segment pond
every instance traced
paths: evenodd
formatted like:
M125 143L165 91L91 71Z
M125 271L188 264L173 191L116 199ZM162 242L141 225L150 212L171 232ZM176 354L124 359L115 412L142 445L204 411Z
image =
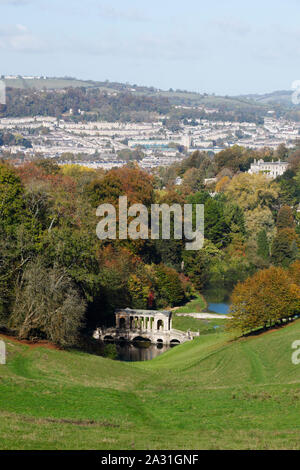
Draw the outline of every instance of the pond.
M228 315L230 306L229 300L230 298L230 292L223 289L211 289L203 292L204 297L207 302L207 311L210 313L216 313L224 315Z
M116 346L118 355L115 360L130 362L145 361L153 359L158 356L162 354L172 347L168 345L158 344L152 344L147 342L133 343L135 344L123 342L121 343L117 343Z
M219 314L226 315L229 313L229 309L230 307L228 303L208 303L208 313L215 313Z

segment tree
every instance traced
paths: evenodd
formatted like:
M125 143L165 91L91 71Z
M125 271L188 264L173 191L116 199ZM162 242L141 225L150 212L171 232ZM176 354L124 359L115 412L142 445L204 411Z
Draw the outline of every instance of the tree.
M174 306L180 304L184 300L185 296L183 287L179 276L177 272L173 269L160 264L160 265L154 267L154 273L155 277L157 294L156 299L156 304L158 308L164 308L168 306Z
M287 228L293 228L295 227L295 223L292 209L289 206L285 205L280 208L280 209L278 213L276 225L278 230L284 229Z
M269 243L267 235L266 230L262 230L258 233L257 240L257 255L265 260L267 260L269 258L270 254Z
M232 318L229 322L229 329L239 329L244 333L251 330L263 327L271 326L294 314L299 311L300 303L300 294L299 289L294 282L292 283L288 272L282 268L276 267L271 268L259 271L244 282L238 283L233 292L231 302L230 313Z
M247 173L242 173L233 177L232 179L225 189L225 193L228 197L231 200L245 210L252 210L258 207L266 207L271 208L278 199L279 191L278 185L274 182L269 180L265 175L257 174L252 175Z
M217 167L218 172L225 168L229 169L235 173L239 171L244 171L250 168L250 162L253 158L253 152L246 149L237 145L231 147L220 152L216 154L215 159Z
M259 206L254 209L245 211L245 219L247 232L250 238L257 238L258 234L262 231L266 231L268 238L273 238L275 231L275 225L273 216L271 210L267 207L261 207Z
M203 248L195 252L187 251L183 252L184 267L184 271L189 277L193 283L196 289L200 291L208 285L210 280L210 270L215 261L221 257L221 251L211 242L206 239Z
M204 188L204 179L205 175L204 173L201 169L191 168L189 169L188 169L184 175L182 190L187 194L193 193L199 191Z
M225 217L223 208L223 204L213 199L208 199L205 205L205 220L204 218L205 226L205 238L211 241L219 248L227 246L230 241L230 227Z
M41 159L36 162L36 165L41 168L42 168L45 173L49 175L56 175L60 173L61 169L59 165L51 159Z
M294 283L300 287L300 260L298 260L296 261L290 265L289 269L289 273L291 278Z
M15 301L9 323L9 327L15 329L20 338L42 337L63 347L75 345L78 338L79 331L82 326L86 305L84 301L79 295L74 285L66 273L64 269L54 267L46 269L40 260L35 260L29 264L25 270L20 282L17 283L15 291Z
M90 183L87 188L87 194L93 207L98 207L98 205L105 203L110 203L117 206L118 202L120 196L127 196L129 205L140 203L150 206L154 201L153 178L143 171L136 168L131 168L123 167L118 169L114 169L109 172L100 180L95 180Z
M236 204L230 203L226 203L228 204L224 204L224 214L225 220L227 224L230 228L231 233L235 234L240 233L243 237L246 233L244 211Z
M6 229L10 226L16 226L23 216L24 214L24 189L19 178L13 169L6 165L0 164L0 221Z
M297 243L298 237L294 229L288 228L284 228L286 229L279 230L273 241L271 251L271 259L274 264L280 266L287 266L293 262L296 258L298 254L298 250Z
M223 176L217 183L215 188L216 192L223 192L229 183L230 181L230 177L228 176Z
M140 272L136 274L134 273L129 277L128 282L128 287L132 303L132 307L139 309L147 309L149 296L152 286L147 277Z
M276 152L276 156L279 160L284 161L287 159L289 152L288 148L284 145L286 144L281 144L277 147Z

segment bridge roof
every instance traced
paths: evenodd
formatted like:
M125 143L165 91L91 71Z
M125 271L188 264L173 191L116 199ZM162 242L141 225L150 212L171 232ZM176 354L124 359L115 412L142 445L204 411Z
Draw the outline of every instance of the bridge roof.
M172 311L163 311L147 310L143 310L131 309L128 308L124 309L117 309L115 312L115 314L122 313L122 314L126 314L132 316L137 315L154 316L158 314L163 315L167 317L169 317L172 315Z

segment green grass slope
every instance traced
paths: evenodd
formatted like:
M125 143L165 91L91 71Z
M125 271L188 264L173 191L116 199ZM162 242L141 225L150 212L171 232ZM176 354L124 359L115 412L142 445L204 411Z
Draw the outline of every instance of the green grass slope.
M234 341L225 333L204 335L191 342L177 347L151 361L140 363L122 363L78 352L65 352L40 347L34 348L6 340L8 352L7 366L0 366L0 449L276 449L300 449L300 366L293 365L291 359L293 342L300 339L300 320L284 328L259 336Z
M40 79L36 78L32 79L27 79L17 78L15 79L5 79L6 87L25 89L29 89L34 88L38 90L45 89L60 89L68 87L90 87L94 85L89 82L75 79L54 78Z

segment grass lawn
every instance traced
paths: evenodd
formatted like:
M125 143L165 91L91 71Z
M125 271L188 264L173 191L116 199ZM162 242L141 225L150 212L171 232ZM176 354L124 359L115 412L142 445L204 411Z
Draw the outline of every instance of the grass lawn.
M208 320L200 319L189 317L180 317L173 313L173 328L180 330L185 331L189 330L195 332L199 331L201 335L202 334L208 334L219 333L223 331L227 320L220 319L214 319Z
M30 347L3 337L8 348L7 365L0 367L0 449L223 449L300 449L300 366L293 365L291 359L293 342L300 339L300 320L283 328L258 336L235 340L226 333L204 335L173 349L151 361L140 363L123 363L75 351L62 351L40 347Z
M184 331L190 330L194 332L200 331L200 334L209 334L218 333L223 331L227 320L219 319L214 319L206 320L189 317L185 317L177 316L177 313L200 313L204 311L206 307L206 303L203 297L199 293L196 298L191 301L184 306L177 309L173 312L173 328Z
M174 311L177 313L201 313L206 307L206 303L203 297L199 294L198 294L195 299L192 300L182 307L179 308Z

